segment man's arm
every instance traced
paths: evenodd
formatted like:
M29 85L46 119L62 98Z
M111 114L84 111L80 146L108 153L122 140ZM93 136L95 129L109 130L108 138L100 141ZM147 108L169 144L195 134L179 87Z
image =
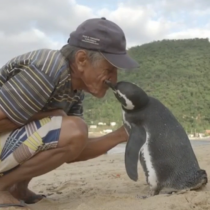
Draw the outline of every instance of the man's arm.
M72 162L84 161L90 159L95 158L101 155L106 153L106 152L114 147L119 144L127 141L128 137L126 132L124 126L123 126L118 129L114 131L113 132L103 136L93 138L89 138L86 146L78 158L77 158L73 161Z
M3 132L13 130L21 127L21 125L18 125L11 121L1 109L0 112L0 133ZM32 117L30 119L28 122L30 122L34 120L39 120L46 117L53 116L66 116L66 113L62 110L51 110L53 111L44 112L40 112L36 114Z
M23 66L20 72L11 78L5 83L3 85L0 90L0 110L1 108L0 116L1 124L0 129L3 131L10 129L14 129L19 127L23 125L29 121L33 117L42 110L42 109L48 101L51 94L54 89L54 85L51 78L33 66Z
M6 119L7 117L7 116L0 108L0 121Z
M28 122L35 121L33 120L38 120L42 119L46 117L53 116L67 116L65 112L64 111L60 109L58 109L49 111L41 112L43 111L39 112L30 118Z

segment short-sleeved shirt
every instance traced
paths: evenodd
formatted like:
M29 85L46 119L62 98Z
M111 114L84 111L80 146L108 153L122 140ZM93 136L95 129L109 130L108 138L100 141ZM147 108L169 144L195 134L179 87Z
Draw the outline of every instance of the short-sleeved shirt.
M1 68L0 69L0 107L12 121L20 125L24 125L33 115L40 111L48 111L54 109L62 109L69 115L78 116L82 116L83 114L82 100L84 99L84 95L83 91L72 91L70 68L69 60L65 57L61 50L40 49L26 53L14 58Z

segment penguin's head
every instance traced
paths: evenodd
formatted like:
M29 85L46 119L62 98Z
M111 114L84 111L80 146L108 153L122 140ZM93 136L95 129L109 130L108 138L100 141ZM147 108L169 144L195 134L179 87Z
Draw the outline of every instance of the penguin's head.
M149 97L148 96L141 88L134 84L129 82L121 81L115 84L111 83L108 79L104 82L112 89L115 96L125 110L135 110L143 108L148 102L149 101Z

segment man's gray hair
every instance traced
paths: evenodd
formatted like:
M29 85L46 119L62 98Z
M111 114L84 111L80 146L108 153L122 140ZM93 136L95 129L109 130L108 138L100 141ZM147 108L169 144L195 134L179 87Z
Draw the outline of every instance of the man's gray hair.
M105 59L101 53L96 51L88 50L84 49L69 45L69 44L65 45L61 48L61 53L68 59L69 59L70 62L73 62L75 60L75 56L78 50L84 50L86 51L89 58L92 63L94 64L99 61Z

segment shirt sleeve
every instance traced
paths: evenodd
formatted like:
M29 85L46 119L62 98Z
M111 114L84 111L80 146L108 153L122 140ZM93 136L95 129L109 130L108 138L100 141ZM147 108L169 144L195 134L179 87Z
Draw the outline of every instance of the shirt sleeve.
M83 104L84 96L84 92L82 91L78 97L79 97L79 100L73 104L73 105L70 109L68 113L68 116L78 116L82 118L83 118Z
M42 72L33 66L28 66L20 69L21 71L8 80L3 85L0 89L0 107L5 113L8 117L11 120L15 123L19 125L24 125L31 117L42 109L47 102L54 88L53 80L47 75Z

